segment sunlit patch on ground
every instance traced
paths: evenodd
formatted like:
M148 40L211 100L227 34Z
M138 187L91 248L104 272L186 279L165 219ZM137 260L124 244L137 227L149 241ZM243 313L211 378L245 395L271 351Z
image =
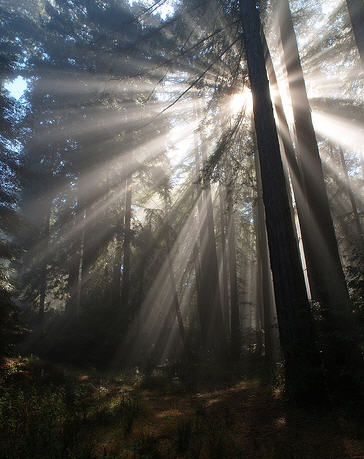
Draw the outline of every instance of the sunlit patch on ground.
M32 416L32 422L42 428L45 415L49 415L48 410L62 410L64 387L72 388L78 413L73 413L73 429L77 429L77 440L84 450L93 451L89 457L133 458L160 457L183 458L198 457L202 459L246 457L267 459L280 457L325 458L364 457L364 442L361 438L361 427L335 413L321 415L314 411L290 407L281 397L277 399L270 394L258 379L249 379L225 385L214 391L202 388L198 392L185 389L183 385L177 390L170 379L158 379L158 383L142 389L139 384L125 384L125 378L118 376L105 378L96 374L69 374L62 383L57 380L59 373L52 373L58 371L42 361L21 361L17 359L8 359L3 365L5 380L0 382L2 394L9 392L7 377L26 388L25 382L30 380L35 400L44 389L42 380L53 381L52 393L42 394L57 403L57 407L42 404L37 406L37 412L32 414L32 405L29 400L22 401L20 406L18 399L14 399L13 406L16 410L22 406L27 408L25 416ZM61 411L52 422L60 423L66 414ZM58 433L68 429L66 425L59 424ZM214 456L214 451L220 454ZM6 399L2 406L6 406Z

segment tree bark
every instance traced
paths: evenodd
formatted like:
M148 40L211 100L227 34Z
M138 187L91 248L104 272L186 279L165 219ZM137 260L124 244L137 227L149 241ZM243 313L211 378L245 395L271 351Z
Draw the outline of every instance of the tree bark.
M130 266L131 244L131 213L132 191L132 177L128 177L125 181L125 203L124 226L124 235L123 258L123 273L122 278L121 297L122 307L126 310L129 304L130 282Z
M186 334L179 302L177 291L176 282L173 269L170 253L171 250L169 237L168 232L169 228L167 228L167 258L169 275L172 297L173 307L175 311L176 319L181 339L186 355L190 355L190 350L189 345Z
M224 353L225 343L225 335L220 293L217 256L216 241L214 223L213 207L210 182L205 178L202 189L203 199L206 222L207 236L206 250L204 255L205 261L203 276L203 295L206 306L210 308L209 315L209 328L207 332L207 341L215 350L217 354ZM203 166L205 166L207 159L206 146L202 137L201 140L201 149Z
M120 213L116 220L115 250L115 255L113 260L112 273L111 299L111 304L119 307L121 300L121 271L123 260L123 246L124 224L124 216L121 210Z
M311 117L311 112L309 104L291 16L287 0L281 0L280 5L279 23L284 56L294 116L299 158L299 163L303 184L304 194L307 201L307 210L308 214L302 227L310 225L310 236L306 241L308 270L310 274L310 284L314 299L318 300L323 307L328 307L332 302L332 307L339 303L348 311L350 307L350 302L338 252L336 237L330 212L320 156ZM322 262L324 258L327 266L322 270ZM331 285L334 280L335 288Z
M228 294L228 276L227 267L226 244L226 217L225 212L224 199L226 196L223 187L220 183L219 190L220 219L221 252L221 290L222 306L225 328L228 332L229 324L229 317Z
M232 192L231 188L227 191L228 211L228 245L229 263L230 285L230 323L231 337L230 348L232 359L238 359L240 355L241 341L240 316L239 310L237 276L236 255L236 248L235 225L233 207Z
M45 253L41 268L41 283L40 287L39 310L39 316L40 328L42 335L44 332L44 320L46 301L47 284L48 270L47 266L48 262L48 256L45 254L48 250L49 245L50 229L50 221L51 209L49 205L46 216L44 220L43 232L43 249Z
M171 290L173 307L175 311L176 319L180 336L184 349L186 356L190 356L190 349L188 340L186 334L181 311L180 306L177 290L177 286L174 273L171 256L172 244L171 245L170 231L171 229L169 224L166 229L166 241L167 255L168 273L170 281L170 286ZM168 212L170 208L170 199L167 188L164 192L165 198L165 219L168 220Z
M285 358L286 378L286 388L291 397L297 400L319 399L324 394L320 368L320 359L315 344L315 337L300 258L293 226L279 146L278 138L269 91L269 87L262 44L260 34L260 21L255 0L240 0L240 16L244 31L244 39L250 84L253 96L253 109L261 172L271 266L272 270L282 350Z
M340 160L344 175L345 190L350 202L352 209L354 220L354 225L358 236L361 240L362 243L364 243L364 239L361 225L360 218L356 202L351 186L347 168L344 155L342 148L339 147Z
M356 342L355 326L352 315L352 308L338 250L337 242L329 205L318 147L312 122L310 109L293 25L289 7L288 0L280 0L279 23L280 33L292 104L298 148L299 165L303 184L304 193L307 203L307 215L304 220L303 232L310 235L303 240L306 244L305 250L311 290L314 299L319 301L322 314L325 318L324 327L324 333L326 344L325 361L333 388L337 386L344 390L344 378L339 375L338 368L347 368L352 373L361 361L360 352Z
M78 270L77 286L76 309L76 315L79 315L81 310L81 300L83 277L84 252L85 238L85 227L87 215L86 209L84 209L81 225L82 225L80 245L80 250Z
M199 197L197 201L198 205L199 222L200 256L200 296L201 300L200 305L200 320L202 340L202 345L205 351L213 350L216 356L219 357L225 353L225 337L221 306L215 233L214 228L214 222L211 193L210 184L208 180L198 185ZM200 167L200 161L197 134L195 140L195 162L197 175L199 175ZM200 139L202 157L203 165L207 159L204 142Z
M273 333L274 319L274 310L275 308L272 285L272 278L269 263L269 253L265 220L260 169L257 155L255 155L257 188L257 222L256 226L257 248L257 263L260 269L260 273L261 281L260 286L261 290L263 323L264 331L264 351L266 372L268 380L272 381L273 377L274 351L274 337Z

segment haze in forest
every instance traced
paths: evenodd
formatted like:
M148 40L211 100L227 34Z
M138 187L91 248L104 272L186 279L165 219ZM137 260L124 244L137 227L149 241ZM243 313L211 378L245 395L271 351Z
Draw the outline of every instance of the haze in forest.
M123 0L10 0L0 5L0 219L0 298L1 314L0 439L6 458L35 457L358 457L364 454L363 433L358 426L363 413L364 226L364 6L361 0L238 0L127 1ZM294 439L302 407L314 410L301 416L312 420L316 411L335 420L313 434L305 423L301 442ZM254 407L266 407L268 417L263 422ZM266 441L254 429L269 429ZM215 426L215 404L220 424ZM246 400L258 400L253 407Z

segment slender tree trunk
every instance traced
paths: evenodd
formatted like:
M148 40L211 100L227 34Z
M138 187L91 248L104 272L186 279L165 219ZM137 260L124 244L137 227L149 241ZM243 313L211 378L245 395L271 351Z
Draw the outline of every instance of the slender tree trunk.
M81 226L82 225L80 245L80 252L78 270L77 288L76 309L76 315L79 315L81 311L81 303L83 276L84 253L85 237L85 227L86 223L87 213L86 209L84 209Z
M220 184L219 191L220 217L220 223L221 245L221 265L222 270L221 289L222 305L225 327L226 331L228 331L229 325L229 320L228 291L228 275L227 268L226 245L226 236L225 232L226 228L226 220L224 200L226 196L223 188Z
M128 177L125 181L125 203L124 226L124 236L123 259L123 273L122 277L121 298L123 308L126 309L129 303L130 283L130 266L131 244L131 213L132 191L132 177Z
M121 270L123 262L123 244L124 226L125 210L126 209L122 210L123 206L120 202L120 207L119 214L116 219L115 251L115 255L113 261L112 271L111 300L111 304L116 307L120 305L121 299Z
M200 323L200 328L202 331L202 322L204 321L203 312L202 300L201 293L201 274L200 255L198 247L197 240L194 245L193 251L194 263L195 274L196 286L196 296L198 315Z
M353 30L354 35L355 39L358 49L361 61L362 66L364 69L364 5L363 0L346 0L347 8L348 8Z
M166 239L167 253L168 273L170 281L170 286L172 295L172 299L173 307L175 311L176 319L181 339L186 355L189 356L190 352L189 344L187 338L184 325L177 291L177 287L171 258L171 247L172 247L170 235L170 229L169 225L166 229ZM165 210L166 208L165 214L167 219L167 213L170 207L170 199L168 195L168 191L165 189Z
M47 282L48 272L47 263L48 265L48 257L46 254L44 257L44 262L42 263L41 272L40 298L39 301L39 318L41 333L44 333L44 318L46 303ZM43 249L46 253L49 245L50 229L50 219L51 209L49 204L47 215L44 220L43 235Z
M123 224L119 224L117 230L115 241L115 254L113 262L112 275L111 298L111 303L114 305L119 305L121 300L121 270L123 255L122 246L122 242Z
M233 207L232 191L231 188L227 191L228 211L228 248L229 262L230 284L230 320L231 340L230 345L231 355L233 359L238 359L240 355L241 341L240 316L239 311L237 276L236 253L236 248L235 225Z
M180 335L181 340L183 344L186 355L190 355L190 350L189 345L186 334L179 302L176 285L176 282L174 274L173 267L170 254L170 243L167 239L167 258L170 283L171 289L173 306L175 311L177 323Z
M198 202L198 207L200 227L200 244L201 272L200 281L201 307L201 325L202 343L205 351L213 349L217 357L223 356L226 349L224 327L222 315L220 294L218 269L213 211L210 184L206 179L202 186L199 184L200 195ZM197 171L199 171L200 160L198 152L198 143L196 138L195 152L196 164ZM204 142L200 141L203 163L206 163L207 157Z
M203 257L202 252L204 245L204 235L206 235L206 219L204 218L201 183L199 183L200 165L200 159L198 149L198 142L197 133L195 132L194 146L195 160L196 183L197 207L196 228L196 232L198 233L193 250L195 255L195 267L196 285L197 305L199 317L202 342L202 344L205 348L205 344L207 333L206 328L208 319L205 315L205 308L203 303L202 286L202 265Z
M310 277L311 290L316 300L326 307L340 303L344 309L349 310L350 302L338 252L336 237L330 212L320 157L311 117L311 113L306 91L293 25L287 0L282 0L280 4L281 8L279 18L282 44L294 116L299 155L299 163L302 176L304 192L307 202L311 237L307 238L306 245L310 246L307 251L308 270L312 273ZM323 258L327 266L323 271L322 267ZM336 286L332 286L333 280Z
M216 243L214 224L213 206L212 199L210 181L205 179L203 185L202 192L204 196L204 201L207 231L207 242L205 255L205 259L204 286L203 290L206 303L210 308L209 328L207 338L210 346L213 346L217 354L223 354L225 351L225 334L220 295L218 267ZM203 166L207 163L206 145L203 139L201 139L201 147Z
M244 38L250 83L253 96L253 108L261 171L271 267L272 269L281 343L286 365L286 388L292 398L303 400L322 397L324 393L320 370L320 359L316 347L312 321L295 233L291 218L291 214L284 175L269 89L263 49L260 34L260 21L255 0L240 0L240 16L244 31Z
M360 221L360 218L354 195L351 186L347 168L344 155L342 148L339 147L340 160L344 175L345 189L348 197L351 204L354 220L354 224L358 237L364 242L363 238L363 234Z
M333 388L340 387L343 391L345 382L337 368L343 368L352 369L357 368L361 359L359 349L356 344L355 327L352 315L352 308L338 250L336 237L329 206L319 152L311 117L311 113L309 104L292 21L288 0L280 0L279 22L283 51L292 103L299 156L299 163L307 205L308 217L305 221L303 231L307 233L309 224L311 237L306 238L306 259L313 298L319 301L324 319L326 347L325 360Z
M269 264L269 253L265 220L260 169L257 155L255 155L257 186L257 256L261 274L261 282L263 309L264 339L264 347L265 363L268 380L271 381L273 376L274 352L274 338L273 334L274 318L274 311L275 307L274 303L271 272Z
M288 164L285 168L288 189L290 190L292 185L292 189L294 194L296 207L304 250L302 257L307 266L307 259L315 258L311 251L316 250L312 236L312 228L308 206L304 193L301 174L297 161L293 142L285 114L281 98L273 64L263 31L262 38L265 55L267 69L270 85L275 89L274 106L278 121L278 131L284 151L284 158L283 165ZM308 270L308 277L310 286L314 286L315 280L313 270ZM292 217L294 216L294 211L291 199Z
M264 313L263 309L264 305L262 288L263 290L262 281L262 265L260 257L260 250L258 234L258 212L257 205L258 207L257 199L255 199L253 206L254 227L256 240L255 243L256 260L255 267L255 298L257 321L257 351L259 356L263 354L264 344L264 340L263 336L264 330Z
M213 209L210 182L206 179L203 184L202 192L204 196L204 200L207 231L207 244L205 256L206 265L205 289L204 287L205 299L211 308L210 329L208 333L208 340L219 353L225 346L225 335L221 304L219 280L219 270L217 260L216 241ZM201 147L203 165L207 162L206 146L202 138Z
M285 159L288 165L290 173L290 177L292 181L292 185L295 195L296 203L298 200L301 204L304 199L302 190L301 177L300 171L298 166L292 139L286 117L284 111L282 100L279 91L279 89L273 64L265 36L262 31L262 39L268 76L270 84L275 90L275 94L273 100L274 106L278 121L278 132L280 136L284 150L285 155Z

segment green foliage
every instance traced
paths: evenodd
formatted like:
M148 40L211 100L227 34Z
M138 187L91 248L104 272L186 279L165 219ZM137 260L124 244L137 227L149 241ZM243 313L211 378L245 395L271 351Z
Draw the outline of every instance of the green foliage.
M80 382L69 375L65 376L63 372L41 360L34 358L21 359L8 362L0 387L0 430L1 458L7 459L54 458L78 458L82 459L99 457L95 450L94 440L88 432L99 425L119 424L126 436L130 434L135 420L139 418L141 410L138 400L134 395L105 387L101 385L97 387L90 381Z

